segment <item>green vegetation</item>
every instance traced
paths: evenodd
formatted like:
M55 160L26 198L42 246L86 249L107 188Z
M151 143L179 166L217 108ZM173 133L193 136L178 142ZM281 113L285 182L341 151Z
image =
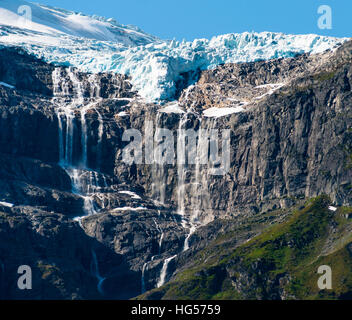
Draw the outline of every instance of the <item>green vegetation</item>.
M177 275L176 279L162 288L153 291L160 292L164 298L173 299L341 299L352 298L352 257L349 247L352 240L352 220L344 218L346 214L352 213L352 208L340 208L335 212L328 209L331 202L328 196L320 196L307 202L302 210L292 210L288 218L284 222L278 223L268 228L261 234L237 247L221 249L217 246L212 245L197 254L193 267ZM317 272L320 265L327 265L332 268L333 278L333 289L321 291L317 286L317 282L320 276ZM214 242L225 244L222 239L226 239L228 235L220 235Z
M324 72L317 74L314 75L314 80L316 80L320 82L325 81L326 81L330 80L334 78L336 74L336 71L332 72Z
M352 169L352 153L349 153L347 156L347 163L346 168L348 169Z

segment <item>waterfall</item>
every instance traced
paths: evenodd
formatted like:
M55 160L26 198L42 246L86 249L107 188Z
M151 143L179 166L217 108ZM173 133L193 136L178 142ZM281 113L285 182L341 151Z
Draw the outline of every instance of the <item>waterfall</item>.
M73 69L55 68L52 75L53 83L53 102L56 106L58 125L59 155L59 163L71 178L73 192L82 198L84 215L74 218L81 225L84 217L98 213L99 209L94 197L97 197L102 208L110 205L110 197L100 194L102 189L108 187L105 176L90 168L93 162L89 150L91 128L88 121L87 117L92 111L97 115L98 127L96 134L97 138L96 161L97 167L101 168L102 151L104 131L104 123L102 113L98 109L98 103L102 101L98 75L90 75L88 79L89 91L84 87L79 74ZM208 183L208 140L212 130L216 124L216 118L205 120L199 117L199 129L195 152L195 162L186 161L186 133L188 116L195 111L189 111L180 117L177 134L177 188L176 192L177 212L181 217L182 224L186 234L183 246L183 251L187 251L190 247L190 238L201 224L201 219L209 200ZM151 165L152 181L151 187L153 198L160 204L166 204L167 163L163 163L161 152L155 153L155 146L159 141L160 136L158 132L153 133L153 123L150 118L145 124L146 163ZM177 255L164 259L157 286L160 287L165 283L169 264ZM164 232L156 223L160 236L158 243L158 255L161 255L164 236ZM93 257L99 289L104 280L99 274L95 252ZM145 272L150 261L143 264L141 283L143 292L145 288ZM156 131L161 122L162 113L158 111L155 121ZM186 202L186 191L188 192L190 200ZM80 123L80 126L75 126L76 121ZM218 159L212 159L214 163ZM189 88L187 95L191 92ZM81 131L77 132L80 127Z
M189 241L190 237L194 234L197 229L196 225L195 225L191 223L191 225L189 229L189 232L185 239L184 244L183 251L185 251L189 250L190 246L189 245Z
M185 153L183 148L185 143L185 131L183 128L187 121L187 112L180 120L179 124L177 140L177 169L178 179L177 200L178 212L181 216L185 216L185 205L184 201L185 193L185 180L186 176L185 165Z
M211 135L211 130L215 128L216 124L216 118L210 119L208 124L205 129L202 127L203 119L199 117L199 128L196 155L196 159L194 167L194 179L192 191L193 195L191 199L192 205L192 210L189 219L189 232L185 239L183 252L189 250L189 239L194 234L198 227L202 225L200 218L201 212L209 207L209 203L208 202L210 197L208 189L208 178L209 180L208 171L209 171L208 166L209 138ZM186 227L186 222L184 222L182 226Z
M199 218L200 212L202 208L203 189L203 183L202 178L204 177L201 165L204 165L206 162L206 157L208 153L207 142L207 136L203 134L202 123L202 119L199 119L199 128L197 145L195 171L194 175L195 181L193 185L193 194L194 194L192 206L193 208L193 213L191 217L191 222L195 222Z
M186 165L184 148L185 142L185 131L182 130L187 119L187 114L180 121L178 135L178 180L178 190L177 194L178 204L178 212L182 217L182 225L185 230L189 230L184 242L183 251L186 251L190 248L189 243L190 237L194 234L198 227L202 225L201 213L209 207L209 199L210 197L208 189L209 170L210 171L209 165L218 161L218 159L211 158L208 162L209 146L213 132L212 131L216 125L216 117L203 122L203 118L199 117L199 126L197 140L195 147L195 162L192 166L193 168L193 179L190 186L191 190L191 204L186 216L184 199L186 186L185 178L186 172L185 167ZM203 124L205 124L205 128L203 128Z
M164 165L156 163L155 162L152 166L152 181L153 179L152 186L152 193L153 197L159 204L163 205L165 204L166 196L166 179Z
M66 165L72 165L73 161L73 149L74 127L74 121L75 117L74 110L80 107L84 102L84 97L82 85L78 78L77 74L73 70L70 66L67 72L69 78L73 86L73 96L72 103L67 106L64 110L66 118L66 156L65 161Z
M162 162L162 155L160 154L156 154L155 152L155 148L152 149L154 149L153 153L152 170L152 195L155 200L160 204L163 205L165 204L166 196L166 174L165 167L163 166L167 165L160 162ZM158 130L158 126L160 122L161 117L161 113L159 112L158 112L156 117L155 126L156 126L156 130L155 134L157 135Z
M145 263L144 264L142 270L141 285L141 292L142 294L146 292L145 279L145 271L148 264L147 262Z
M86 168L88 165L87 145L88 143L87 130L86 117L85 117L87 112L90 107L90 105L86 106L81 109L81 131L82 131L81 135L82 155L82 166Z
M144 264L142 269L141 284L142 292L143 294L146 290L145 289L145 271L147 266L149 262L153 261L156 256L152 256L152 258ZM156 227L160 234L160 236L158 244L159 246L158 251L158 255L162 254L161 253L162 241L163 241L164 233L162 229L157 222L155 218L153 218L154 224L155 222ZM160 212L159 210L159 214L160 216Z
M100 88L97 75L92 75L89 77L90 93L90 98L85 98L84 93L83 82L80 81L78 73L72 68L64 69L58 67L54 69L52 74L53 88L53 103L57 106L56 110L58 122L59 150L59 163L71 178L72 184L72 192L83 198L83 210L86 216L97 213L93 197L93 193L100 188L97 173L88 169L88 137L86 117L88 111L94 109L98 116L99 125L98 140L99 148L102 141L103 131L103 119L95 106L101 101L100 94ZM80 167L75 167L74 162L74 142L75 130L74 121L76 118L76 112L80 114L81 130L80 140L81 144ZM74 218L81 224L81 220L84 216ZM72 92L70 92L70 83L72 86ZM90 183L87 183L87 179L90 179ZM92 178L94 175L94 183Z
M99 78L98 80L97 74L91 74L88 80L91 85L90 96L92 98L100 98L101 96L101 87L99 82L98 84Z
M61 68L55 68L52 74L54 103L58 102L59 106L56 110L58 120L59 134L59 145L60 163L67 165L72 165L73 159L73 145L74 129L75 109L79 108L84 102L83 91L82 86L72 68L68 68L66 71L69 79L61 77ZM64 128L62 118L66 118L66 123L65 130L66 132L64 140ZM73 87L73 93L70 95L69 88L70 86L68 80L71 82ZM67 103L67 98L71 99L70 103ZM58 99L64 100L62 102Z
M63 127L62 122L61 115L58 111L57 113L58 122L59 134L59 163L63 164L64 154L64 148L63 131Z
M71 164L73 160L73 144L74 126L73 121L75 117L73 111L67 108L65 108L66 124L66 142L65 159L65 163L67 164Z
M159 243L158 241L159 248L158 253L160 256L161 252L162 242L164 237L164 233L162 228L160 227L155 218L153 218L153 220L160 234Z
M159 240L159 252L158 250L159 256L161 254L162 244L164 236L164 232L162 232Z
M104 282L106 278L102 277L100 274L99 269L98 262L96 254L94 250L92 250L92 255L93 259L91 267L91 271L93 275L97 278L98 282L97 287L98 292L102 295L104 295L103 289L102 288L103 282Z
M62 68L55 68L52 75L54 100L53 98L54 103L58 103L56 110L58 120L59 134L59 138L60 162L67 166L73 166L73 146L75 130L74 121L76 118L75 113L80 112L81 132L81 144L82 150L81 159L83 168L88 168L87 157L87 146L88 142L86 116L89 109L94 109L98 116L99 125L98 134L99 138L97 142L101 144L103 132L103 121L101 115L95 107L102 99L100 96L100 88L98 82L97 75L92 75L89 77L90 91L90 98L85 98L83 84L79 79L77 72L73 68L64 69L68 76L62 77ZM72 93L69 92L70 84L72 84ZM65 128L64 126L63 119L65 119ZM71 101L67 102L68 98Z
M98 148L96 156L96 162L99 168L101 168L101 164L100 162L102 158L102 149L103 143L102 145L104 130L104 125L102 116L100 112L99 112L96 107L94 110L95 110L98 116L99 127L98 128ZM98 92L100 92L99 90Z
M158 223L157 222L155 218L153 218L153 220L159 233L160 233L160 237L158 243L158 255L162 254L161 253L162 246L162 242L164 237L164 233L162 229ZM146 291L145 284L145 271L149 263L149 262L153 261L156 256L155 254L151 259L144 264L142 269L141 282L142 293L144 293ZM160 273L160 279L163 279L162 281L165 282L166 274L166 269L165 271L163 267ZM167 264L172 260L169 259L164 260L163 266L164 265L167 260ZM160 210L158 210L159 216L161 215ZM167 265L164 267L167 269ZM159 280L158 284L159 282L162 280ZM173 258L176 257L175 255Z
M167 273L168 266L171 261L177 257L177 255L175 255L167 259L165 259L161 270L160 277L159 282L158 280L157 286L158 288L164 285L166 281Z

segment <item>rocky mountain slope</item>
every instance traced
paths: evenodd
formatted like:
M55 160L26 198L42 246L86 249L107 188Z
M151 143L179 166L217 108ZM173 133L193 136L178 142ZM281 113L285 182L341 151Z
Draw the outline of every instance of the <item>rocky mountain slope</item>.
M351 71L352 43L348 42L334 52L243 64L229 64L199 73L195 84L180 90L179 101L160 106L146 103L134 92L128 77L112 73L86 74L71 68L56 67L37 59L18 49L4 49L0 51L1 135L0 205L1 211L1 293L3 298L131 298L156 287L162 287L141 297L156 298L244 298L281 299L320 296L312 289L293 288L293 278L306 284L307 272L313 272L297 250L307 247L309 260L324 261L335 255L347 259L350 226L343 216L351 205ZM183 166L154 164L126 165L120 156L127 142L122 141L123 131L132 127L144 133L151 120L154 127L170 128L176 134L178 128L231 128L231 163L229 172L224 176L210 176L206 165L188 164ZM26 263L33 267L33 292L16 290L16 267ZM319 198L305 209L293 214L293 207L322 194L329 194L330 200ZM335 291L335 297L342 297L350 291L348 282ZM326 207L331 203L341 208L334 217ZM344 268L338 283L344 283L341 277L350 277ZM11 59L14 68L5 68Z
M234 298L243 299L350 298L350 219L352 200L352 94L352 41L314 36L302 36L307 46L303 49L296 37L279 34L253 34L229 35L211 40L191 43L159 42L142 33L148 44L130 46L117 41L107 42L68 33L61 49L70 47L70 56L57 46L42 44L8 42L19 29L11 25L1 26L0 78L0 297L6 299L91 299ZM338 284L330 295L316 291L313 274L319 263L326 263L337 269L333 283ZM143 162L129 164L124 161L124 150L130 142L122 137L131 129L141 132ZM19 265L30 265L33 272L33 289L24 292L16 286ZM157 152L168 137L175 157L171 163L160 164ZM228 146L229 162L207 157L214 142L214 130L223 157ZM73 13L38 6L38 12L58 19L68 19ZM183 162L180 146L185 146L196 159ZM182 129L197 133L194 144L182 135ZM117 30L115 23L90 17L98 24ZM91 55L99 51L103 54L92 60ZM334 213L328 207L332 205L338 208ZM172 135L162 136L165 128ZM96 70L97 64L105 70ZM204 153L209 161L203 162Z
M195 256L189 257L184 265L167 285L159 289L155 289L137 298L152 299L244 299L277 300L300 299L351 299L352 282L350 269L352 261L351 250L351 220L345 218L352 213L352 207L341 207L336 212L329 209L330 199L326 195L311 200L301 207L288 210L271 212L271 217L282 215L284 220L273 225L267 224L265 231L261 235L248 239L242 238L247 229L251 227L252 223L237 221L231 225L231 229L219 235L205 248L199 251ZM333 273L333 290L320 290L317 284L319 277L318 268L324 265L331 266Z
M281 33L267 32L258 33L254 32L235 33L217 36L210 39L196 39L190 42L171 40L162 40L147 34L136 27L121 25L113 19L108 19L32 3L21 0L0 0L0 47L19 47L39 58L43 58L45 62L75 67L82 71L90 73L111 72L128 75L136 91L148 102L163 102L175 99L179 93L179 83L185 80L184 75L187 74L187 84L192 84L195 79L191 76L199 70L210 70L219 65L225 64L294 57L299 54L308 53L321 53L339 46L349 39L342 39L311 34L305 35L289 35Z

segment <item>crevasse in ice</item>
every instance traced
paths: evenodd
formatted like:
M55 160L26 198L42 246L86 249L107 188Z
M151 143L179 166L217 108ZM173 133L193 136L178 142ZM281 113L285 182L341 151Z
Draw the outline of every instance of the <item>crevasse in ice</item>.
M248 62L293 56L304 53L320 53L326 50L334 48L347 39L341 39L311 34L305 35L288 35L280 33L265 32L259 33L251 32L228 34L214 37L210 40L206 39L197 39L191 42L170 40L163 41L145 33L136 27L119 25L115 20L88 16L64 10L31 4L34 16L32 28L21 28L16 17L9 18L9 14L15 14L13 3L23 4L27 2L20 0L1 0L0 5L0 37L0 45L11 46L18 46L48 62L58 64L76 67L85 72L115 72L130 75L132 83L141 96L148 101L157 102L174 99L176 84L182 73L213 68L217 65L227 63Z

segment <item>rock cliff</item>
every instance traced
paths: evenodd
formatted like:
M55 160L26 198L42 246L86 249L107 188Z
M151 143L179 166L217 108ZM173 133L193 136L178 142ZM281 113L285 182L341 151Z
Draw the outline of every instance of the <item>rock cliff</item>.
M1 296L5 298L43 298L62 299L131 298L164 284L180 271L220 235L233 232L232 226L247 220L249 230L230 240L239 245L262 231L269 224L278 223L291 214L290 209L311 198L326 194L335 206L352 207L352 67L352 42L347 42L336 50L314 55L305 54L292 58L236 64L226 64L207 71L195 70L191 78L196 80L190 86L187 80L178 84L179 99L162 105L147 103L136 94L128 76L110 73L87 74L70 67L54 66L37 59L18 49L0 49L0 228ZM210 175L208 162L182 163L176 145L193 146L178 133L181 128L209 134L210 130L229 131L230 169L221 175ZM148 134L153 137L158 128L170 129L175 158L173 164L126 164L123 160L124 148L130 143L122 138L127 129L136 129L142 133L143 160L150 156L146 147ZM32 266L34 275L33 291L24 293L16 288L16 267L25 264ZM210 271L223 279L233 279L231 272L240 272L245 277L250 277L247 272L221 265ZM289 298L291 293L282 293L276 285L260 298ZM284 275L279 279L264 278L259 281L290 282L289 276ZM242 280L235 279L233 286L243 293ZM156 291L154 298L169 296L163 291ZM199 138L194 151L197 156L201 144ZM154 148L164 140L157 135ZM231 259L228 264L238 266L239 262ZM271 212L279 212L275 217L268 218ZM260 287L256 281L248 282Z

